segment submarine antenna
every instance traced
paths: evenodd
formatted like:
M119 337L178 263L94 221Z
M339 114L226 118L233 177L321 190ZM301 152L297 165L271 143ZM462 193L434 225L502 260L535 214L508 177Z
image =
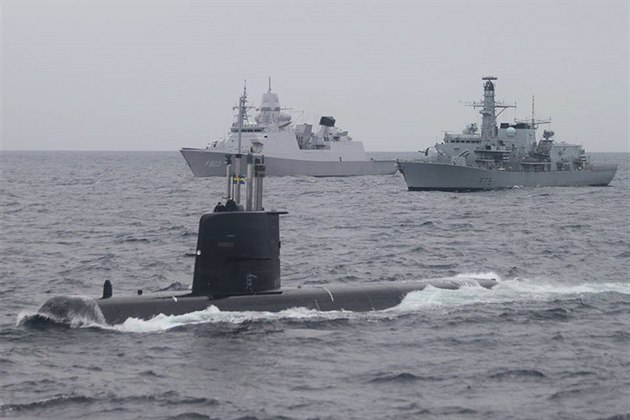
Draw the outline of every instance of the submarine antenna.
M263 211L263 180L265 173L264 156L259 157L261 158L256 158L254 169L255 190L254 205L254 211Z
M238 127L238 147L235 164L235 179L234 177L235 186L234 197L236 204L240 204L240 193L241 171L241 160L242 156L241 152L242 136L242 129L245 112L245 106L247 94L246 93L246 79L244 82L244 88L243 95L239 99Z
M232 169L231 171L232 163L232 159L231 155L226 155L226 175L227 181L226 200L228 200L232 198Z
M245 211L252 211L253 180L254 170L253 155L250 153L248 153L247 157L246 194L246 202Z

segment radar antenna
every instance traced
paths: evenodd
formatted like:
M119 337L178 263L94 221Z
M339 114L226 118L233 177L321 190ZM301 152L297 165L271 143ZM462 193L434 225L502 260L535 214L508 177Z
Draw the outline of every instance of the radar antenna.
M514 122L519 123L519 122L524 123L529 123L531 128L536 129L537 129L539 125L543 124L547 124L551 123L551 118L545 119L536 119L535 116L535 97L533 94L532 97L531 116L529 120L519 120L515 118Z
M500 101L496 101L492 100L494 101L491 106L496 110L501 110L494 116L497 117L502 113L508 108L516 108L516 104L512 105L506 104ZM469 106L475 108L484 108L484 101L466 101L462 102L465 106ZM492 83L491 82L499 78L490 75L482 77L482 80Z
M244 80L244 86L243 93L241 97L239 97L239 105L232 106L232 109L238 111L236 115L236 127L240 127L239 131L242 131L243 125L248 123L249 119L248 110L251 109L256 109L255 107L247 104L247 99L246 80ZM240 147L239 152L240 154Z
M499 101L495 101L495 87L493 81L498 79L493 76L485 76L481 78L485 83L483 84L484 90L483 100L480 102L476 101L472 102L464 102L465 106L470 106L474 108L482 108L479 112L482 116L481 133L481 137L485 140L493 139L497 137L497 127L496 118L508 108L515 108L515 105L507 105Z
M535 113L535 97L536 96L532 95L532 108L531 113L532 127L534 126L535 118L534 119Z

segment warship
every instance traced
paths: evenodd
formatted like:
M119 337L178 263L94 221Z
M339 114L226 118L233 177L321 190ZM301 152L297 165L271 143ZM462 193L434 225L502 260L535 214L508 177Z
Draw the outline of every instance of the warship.
M445 289L456 289L467 286L478 286L490 289L498 283L493 279L475 279L449 278L399 282L391 281L352 285L332 284L308 287L282 288L280 278L280 252L279 217L287 211L268 211L263 208L263 181L266 172L265 157L257 157L250 153L246 156L245 200L241 203L242 178L238 174L240 159L232 161L230 157L223 161L227 179L225 203L219 201L212 212L203 214L199 223L192 287L189 291L165 291L147 294L140 290L133 296L114 296L112 283L108 280L104 281L101 298L81 296L56 296L47 300L35 315L22 318L19 325L42 320L71 325L118 325L131 318L148 320L161 314L170 316L202 311L213 307L223 311L253 311L276 312L297 307L320 311L346 310L351 311L373 311L396 307L409 293L423 290L429 286ZM239 114L243 115L244 107L241 101Z
M319 121L319 128L315 131L312 124L301 124L293 125L291 115L283 112L277 94L271 91L271 80L268 90L263 96L257 115L251 118L248 112L252 107L247 105L247 91L245 87L239 101L239 108L246 110L237 114L228 134L225 138L214 141L205 148L181 148L181 153L196 177L225 176L224 163L227 155L241 160L240 168L245 168L245 155L250 152L255 156L265 156L265 162L267 175L278 176L301 175L323 177L394 174L397 170L396 162L392 160L375 160L367 157L362 141L353 140L346 131L335 126L336 120L331 116L322 116Z
M536 130L540 124L546 124L551 120L535 120L534 115L534 101L532 97L532 114L530 120L516 120L512 123L502 123L497 127L497 116L506 109L516 107L495 101L495 76L482 77L484 84L483 101L466 104L479 109L482 117L480 134L476 123L468 124L461 134L445 133L443 142L425 150L423 159L415 161L397 161L398 167L410 191L469 191L542 186L607 186L615 176L617 166L609 164L592 164L581 145L553 141L555 132L545 129L541 140L536 140Z

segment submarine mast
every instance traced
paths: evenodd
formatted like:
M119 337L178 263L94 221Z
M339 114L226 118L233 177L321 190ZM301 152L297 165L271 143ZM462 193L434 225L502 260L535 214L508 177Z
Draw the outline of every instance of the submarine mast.
M247 99L246 84L245 80L243 94L239 99L238 114L238 141L237 150L234 170L235 174L234 181L234 199L237 205L240 204L240 187L242 179L241 176L242 142L242 129L246 114L246 101Z

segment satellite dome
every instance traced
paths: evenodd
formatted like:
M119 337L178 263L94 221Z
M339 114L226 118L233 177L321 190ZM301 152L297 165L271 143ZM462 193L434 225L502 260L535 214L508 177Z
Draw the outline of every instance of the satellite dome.
M513 127L508 127L506 130L507 136L510 137L514 137L516 133L516 129Z

